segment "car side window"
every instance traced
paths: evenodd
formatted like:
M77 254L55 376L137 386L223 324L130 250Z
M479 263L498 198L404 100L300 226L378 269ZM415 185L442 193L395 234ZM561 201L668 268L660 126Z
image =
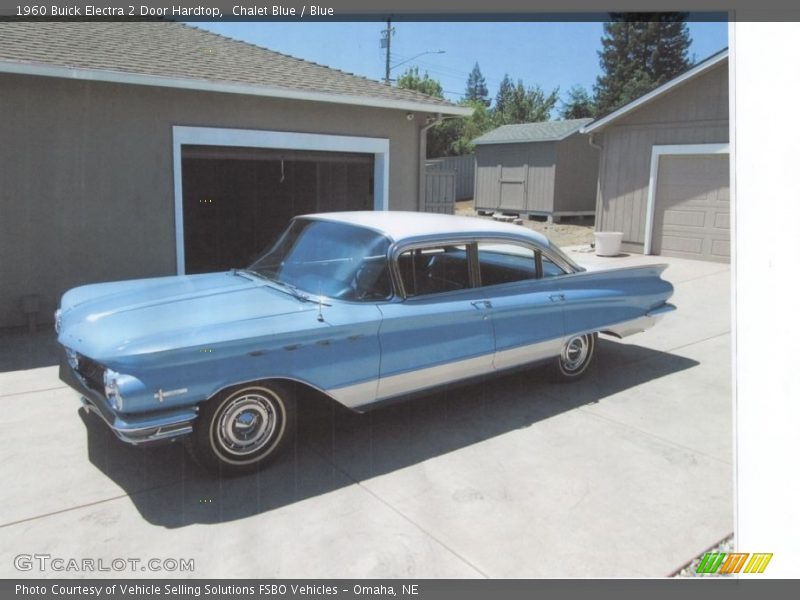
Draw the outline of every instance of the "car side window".
M537 279L536 258L533 249L523 245L481 242L478 246L478 260L480 272L481 286L489 286L533 279Z
M541 272L541 277L543 278L560 276L566 274L564 270L541 253L537 251L540 256Z
M412 297L470 288L469 263L466 246L437 245L432 247L417 248L403 252L398 256L398 266L406 297Z

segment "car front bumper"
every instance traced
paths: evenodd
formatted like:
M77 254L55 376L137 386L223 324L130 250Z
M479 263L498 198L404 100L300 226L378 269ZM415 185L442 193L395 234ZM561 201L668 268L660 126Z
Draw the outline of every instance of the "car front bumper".
M113 411L103 395L88 387L69 365L65 356L61 356L59 371L59 378L81 395L80 399L84 408L100 416L120 440L133 445L142 445L175 440L191 433L193 429L193 422L197 415L196 410L188 409L160 411L138 415L120 415Z

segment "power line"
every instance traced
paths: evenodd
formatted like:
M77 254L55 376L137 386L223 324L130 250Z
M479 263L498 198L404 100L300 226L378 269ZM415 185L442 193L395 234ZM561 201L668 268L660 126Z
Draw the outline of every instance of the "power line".
M417 63L423 66L428 67L431 72L437 72L448 75L461 77L466 80L472 72L466 72L454 67L449 66L424 60L418 60ZM497 86L503 80L487 77L482 74L486 82ZM400 57L400 55L395 55L396 57Z
M470 75L461 71L458 71L423 61L417 61L418 64L413 65L429 74L454 79L462 79L466 85ZM502 80L496 79L488 79L484 77L486 84L492 87L499 87Z

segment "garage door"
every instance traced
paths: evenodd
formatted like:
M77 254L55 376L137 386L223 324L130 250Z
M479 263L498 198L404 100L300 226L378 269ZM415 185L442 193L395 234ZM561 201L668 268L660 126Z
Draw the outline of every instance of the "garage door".
M659 159L653 228L653 250L655 254L724 262L730 262L729 158L727 154L708 155L663 155Z
M371 210L374 205L374 155L369 154L183 145L182 152L183 223L185 270L186 274L219 271L247 265L281 233L291 218L299 214L349 210Z

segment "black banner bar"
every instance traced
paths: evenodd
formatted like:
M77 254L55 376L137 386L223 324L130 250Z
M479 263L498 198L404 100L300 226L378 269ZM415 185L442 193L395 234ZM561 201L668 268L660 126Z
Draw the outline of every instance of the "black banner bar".
M493 599L530 600L543 593L547 599L586 597L622 600L657 600L676 597L731 600L758 597L792 597L791 590L799 586L795 580L742 580L715 577L711 578L672 580L366 580L193 580L181 581L159 580L0 580L0 597L33 600L81 600L95 598L106 600L154 600L160 598L175 600L195 600L199 598L217 598L234 600L271 598L280 600L310 598L335 598L339 600L401 598L407 600L464 600Z

